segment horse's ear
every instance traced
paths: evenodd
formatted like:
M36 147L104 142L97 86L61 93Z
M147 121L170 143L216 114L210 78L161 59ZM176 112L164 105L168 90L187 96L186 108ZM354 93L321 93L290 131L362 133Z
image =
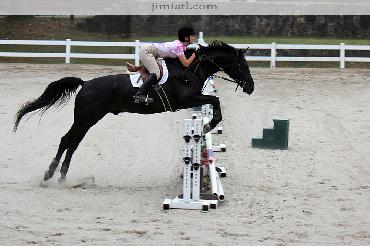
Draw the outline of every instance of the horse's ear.
M249 48L249 47L246 49L239 49L238 52L239 57L243 57L242 58L246 56L246 53Z
M198 49L196 50L196 54L199 55L200 55L204 53L206 47L200 44L198 44Z
M200 50L204 49L206 47L200 44L198 44Z

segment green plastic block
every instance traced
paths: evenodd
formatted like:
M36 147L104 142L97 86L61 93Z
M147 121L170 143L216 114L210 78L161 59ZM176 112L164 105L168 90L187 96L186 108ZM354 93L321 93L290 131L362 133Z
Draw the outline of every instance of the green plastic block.
M275 119L273 120L274 124L274 128L272 129L268 129L264 128L263 131L263 135L262 139L254 138L252 138L252 147L258 148L275 149L288 149L288 145L289 125L289 120L285 120Z

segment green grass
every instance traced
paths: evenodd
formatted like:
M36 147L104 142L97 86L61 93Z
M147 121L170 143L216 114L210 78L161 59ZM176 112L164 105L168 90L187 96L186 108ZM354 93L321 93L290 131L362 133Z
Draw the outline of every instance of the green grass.
M346 39L330 38L308 37L282 37L278 36L272 37L245 37L223 36L204 36L206 42L211 42L214 40L220 40L229 44L270 44L274 42L281 44L329 44L336 45L342 43L350 45L370 45L370 40L362 39ZM134 38L125 38L117 36L110 36L94 33L83 33L84 32L78 34L69 36L74 40L105 41L109 41L132 42L138 40L145 42L163 42L172 41L178 38L175 36L147 37L143 37L139 36Z
M244 43L249 44L268 44L274 42L281 44L334 44L336 45L342 43L354 45L370 45L370 40L354 39L337 39L309 37L239 37L227 36L209 37L205 36L205 41L210 42L213 40L221 40L227 43L232 44ZM162 42L176 40L175 36L150 37L124 38L117 36L108 36L103 34L82 32L71 32L67 38L78 41L86 40L87 41L129 41L131 42L137 39L143 42ZM0 45L0 51L7 52L64 52L65 48L61 46L33 46L11 45ZM72 52L79 53L133 53L133 49L128 47L72 47ZM288 62L278 62L276 67L339 67L338 62L300 62L296 63ZM61 58L57 59L53 58L0 58L0 62L16 62L39 63L63 63L65 59ZM126 62L124 60L94 59L71 59L71 63L80 64L94 64L120 66ZM370 63L347 63L345 67L370 68ZM269 62L250 62L251 67L269 67ZM62 40L62 38L56 38L56 40Z

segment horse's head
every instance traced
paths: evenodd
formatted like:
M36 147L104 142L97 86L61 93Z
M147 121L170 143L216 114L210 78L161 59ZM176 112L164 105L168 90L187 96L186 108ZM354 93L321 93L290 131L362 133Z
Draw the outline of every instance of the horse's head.
M246 50L237 49L224 43L220 41L213 41L209 46L205 47L200 47L198 54L203 54L205 60L209 60L210 66L214 66L218 67L218 71L222 70L223 71L240 86L241 86L244 92L251 94L254 90L254 82L250 72L248 64L245 58L245 54Z
M238 85L241 85L243 89L243 92L247 92L249 96L254 90L254 81L250 72L248 63L247 62L245 58L245 54L247 50L240 50L242 49L238 50L238 57L240 69L240 74L241 72L240 79L240 83L242 83Z

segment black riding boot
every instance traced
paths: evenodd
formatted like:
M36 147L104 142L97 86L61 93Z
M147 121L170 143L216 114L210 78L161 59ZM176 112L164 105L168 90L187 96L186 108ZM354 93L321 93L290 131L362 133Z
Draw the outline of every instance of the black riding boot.
M149 90L157 81L157 77L155 73L151 73L149 76L143 83L136 94L133 96L135 104L136 103L148 102L147 103L153 102L153 99L151 98L147 98L147 95Z

